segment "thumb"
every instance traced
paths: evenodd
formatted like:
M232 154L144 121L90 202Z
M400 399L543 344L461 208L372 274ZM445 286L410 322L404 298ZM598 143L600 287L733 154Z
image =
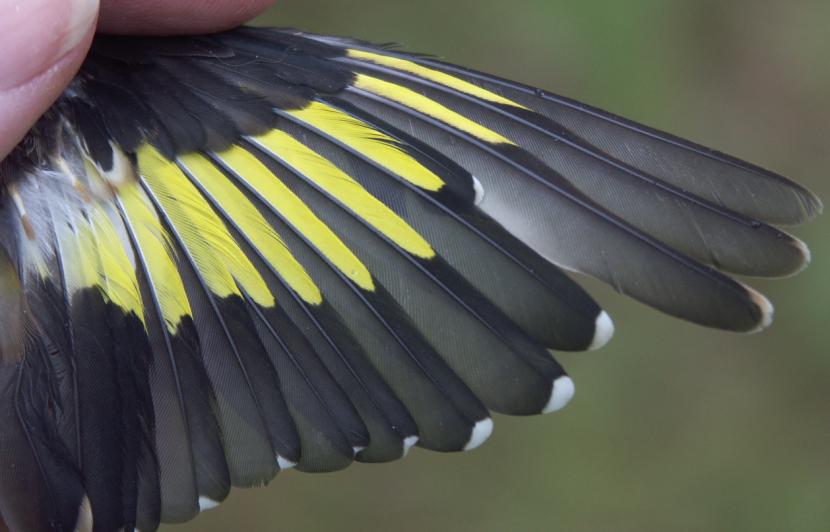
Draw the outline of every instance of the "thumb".
M62 92L75 74L86 54L93 35L100 0L0 0L0 64L0 161L7 155Z

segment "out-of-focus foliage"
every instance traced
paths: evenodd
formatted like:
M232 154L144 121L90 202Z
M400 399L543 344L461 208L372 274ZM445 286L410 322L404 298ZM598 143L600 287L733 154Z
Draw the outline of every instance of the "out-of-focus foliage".
M403 462L381 466L357 465L342 473L314 476L292 472L279 476L267 490L234 491L228 502L178 530L393 531L439 530L458 531L553 530L572 531L830 531L830 219L826 216L810 226L794 230L813 248L813 266L797 278L781 282L755 282L776 304L777 322L769 332L753 336L729 335L677 322L624 299L595 283L590 286L616 320L617 337L601 352L561 356L577 383L577 397L567 409L553 416L522 419L497 417L495 434L483 448L465 455L440 455L416 450ZM830 197L830 39L827 32L830 2L805 0L788 2L697 0L611 0L576 2L568 0L282 0L257 22L353 36L378 42L397 41L412 49L565 94L756 162L800 181L828 201Z

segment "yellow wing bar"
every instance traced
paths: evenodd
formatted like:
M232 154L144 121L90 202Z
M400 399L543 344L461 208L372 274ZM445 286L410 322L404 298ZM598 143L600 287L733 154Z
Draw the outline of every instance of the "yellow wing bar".
M493 92L446 73L423 66L408 60L355 49L347 49L347 56L356 59L369 62L412 74L418 77L437 83L464 93L490 102L528 110L528 108Z

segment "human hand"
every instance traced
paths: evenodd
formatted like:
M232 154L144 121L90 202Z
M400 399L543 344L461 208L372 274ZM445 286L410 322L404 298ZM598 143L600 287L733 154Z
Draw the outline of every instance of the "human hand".
M260 13L276 0L0 0L0 72L0 161L11 151L66 87L82 63L96 29L108 33L155 34L203 33L231 28L240 24Z

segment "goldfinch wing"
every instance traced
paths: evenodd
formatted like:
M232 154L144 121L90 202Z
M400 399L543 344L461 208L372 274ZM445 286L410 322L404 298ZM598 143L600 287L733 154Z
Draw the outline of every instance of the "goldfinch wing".
M524 416L558 410L573 396L573 384L548 351L600 348L614 332L609 316L562 269L586 273L663 312L707 326L747 332L769 325L773 309L763 296L730 276L790 276L808 263L807 246L771 224L796 224L817 216L822 205L810 192L769 171L560 97L423 57L353 41L284 30L243 28L220 35L180 38L98 37L77 79L2 167L4 190L0 202L0 311L7 326L0 334L0 418L0 522L13 530L156 529L160 521L182 522L225 499L232 486L260 486L284 468L331 472L358 460L378 463L403 457L414 444L438 451L461 451L479 446L492 431L491 411Z

